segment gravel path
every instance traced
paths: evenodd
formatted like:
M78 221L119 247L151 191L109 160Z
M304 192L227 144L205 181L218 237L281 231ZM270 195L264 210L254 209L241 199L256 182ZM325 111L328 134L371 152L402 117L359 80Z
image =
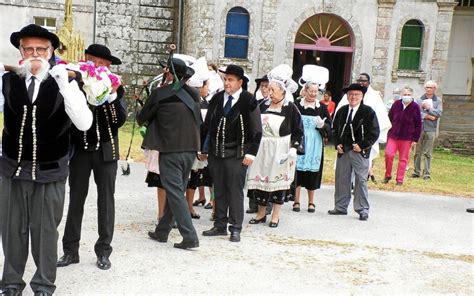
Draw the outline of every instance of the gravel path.
M200 236L200 248L190 251L174 249L172 243L182 241L179 233L173 229L168 243L164 244L148 239L147 231L153 229L156 205L155 190L144 185L145 171L142 164L132 164L130 177L117 176L116 217L116 231L113 244L114 250L111 257L112 269L104 272L95 267L94 243L96 239L96 189L92 188L86 205L80 253L82 263L58 269L57 295L81 295L194 294L230 295L235 294L396 294L436 294L441 293L474 294L473 215L465 212L465 208L474 206L474 200L464 198L388 192L370 191L371 214L367 222L358 221L358 215L351 211L348 216L329 216L326 211L333 207L334 186L325 186L316 193L316 214L306 212L306 193L302 199L302 212L292 212L290 204L284 205L279 227L273 230L266 225L247 225L250 215L245 216L241 243L230 243L226 237L209 238ZM202 218L194 221L199 234L213 225L209 220L211 211L196 207ZM27 283L33 274L34 264L30 257L25 275ZM59 232L62 237L66 211Z

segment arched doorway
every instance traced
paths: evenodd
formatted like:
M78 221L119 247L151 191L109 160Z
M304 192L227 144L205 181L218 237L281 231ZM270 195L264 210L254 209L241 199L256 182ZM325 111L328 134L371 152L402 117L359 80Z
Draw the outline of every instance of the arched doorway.
M341 89L346 85L350 83L351 77L352 62L354 47L354 35L350 27L347 22L338 16L333 14L322 13L311 16L302 24L298 30L295 38L293 64L294 73L293 78L298 79L301 75L302 67L306 64L314 64L323 66L329 69L329 81L325 89L332 91L334 101L338 102L342 96Z

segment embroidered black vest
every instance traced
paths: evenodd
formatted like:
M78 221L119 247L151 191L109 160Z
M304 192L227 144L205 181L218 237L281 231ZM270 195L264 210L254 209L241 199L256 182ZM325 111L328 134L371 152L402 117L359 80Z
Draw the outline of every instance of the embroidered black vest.
M3 77L3 94L5 98L4 113L4 126L2 138L2 146L4 157L16 160L18 164L17 175L23 161L33 161L33 167L32 179L35 180L35 173L40 170L46 170L50 166L59 166L52 164L67 155L69 151L71 121L65 111L64 100L54 79L50 76L41 83L37 97L34 103L30 103L27 93L25 79L14 73L6 73Z

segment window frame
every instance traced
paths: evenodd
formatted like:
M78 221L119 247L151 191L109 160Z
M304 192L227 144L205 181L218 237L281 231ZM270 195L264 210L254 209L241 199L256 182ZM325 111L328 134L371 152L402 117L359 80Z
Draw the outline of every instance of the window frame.
M411 19L406 21L402 27L398 57L398 62L397 69L405 71L420 71L422 56L423 52L423 48L425 33L425 27L423 23L419 20L415 19ZM406 46L402 46L404 38L404 30L407 26L411 26L415 27L415 26L421 29L421 35L419 40L419 47ZM418 61L416 67L410 67L413 65L401 65L402 61L402 54L411 51L418 51ZM408 24L413 21L418 24Z
M239 6L235 6L228 10L226 17L225 29L224 42L224 58L229 59L236 59L247 60L248 58L249 47L250 21L250 14L248 10L243 7ZM229 16L234 14L240 14L246 16L247 35L233 34L227 33L229 29ZM233 55L229 54L227 44L228 40L245 40L245 48L239 48L239 50L242 55Z
M46 29L51 32L56 33L57 29L57 23L56 18L52 17L38 16L34 16L34 23ZM50 26L48 26L48 20L53 20L55 25L54 27ZM42 24L38 24L37 22L38 20L42 20Z

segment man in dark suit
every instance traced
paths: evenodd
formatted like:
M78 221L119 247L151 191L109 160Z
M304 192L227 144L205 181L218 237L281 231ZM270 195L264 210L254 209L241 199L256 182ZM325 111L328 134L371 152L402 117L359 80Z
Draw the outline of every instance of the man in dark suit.
M251 165L257 153L262 135L262 128L259 109L256 100L252 94L242 89L243 81L247 80L241 67L234 65L229 65L224 72L224 90L215 94L211 100L202 129L202 133L205 137L202 153L208 153L208 161L211 174L214 184L216 211L214 226L212 229L203 232L203 236L227 235L226 227L229 222L230 241L239 243L244 213L244 197L243 190L247 168Z
M21 53L22 62L16 71L3 74L4 66L0 63L0 110L4 109L4 123L2 141L2 154L0 158L0 207L5 215L0 215L0 224L2 228L2 244L4 253L3 272L0 286L3 290L2 295L21 295L25 285L23 277L30 247L37 269L30 284L35 295L52 295L55 290L58 233L57 228L62 218L63 211L66 179L68 174L71 122L78 129L84 131L90 128L92 121L92 112L87 108L86 99L75 81L68 82L68 74L63 64L55 66L50 70L49 61L59 44L59 37L38 25L31 24L12 34L9 40Z
M194 74L194 70L186 65L182 60L174 58L166 64L174 78L174 82L164 87L154 90L146 102L136 121L141 125L147 124L147 131L143 142L143 146L160 152L159 163L161 182L166 192L166 203L163 215L154 232L148 233L151 238L160 242L167 242L173 218L175 219L179 231L183 238L182 242L173 244L175 248L186 249L199 247L199 242L197 234L192 222L187 203L184 195L192 165L200 147L200 133L199 128L202 122L200 107L200 98L197 90L184 83Z
M124 89L121 85L112 89L105 103L99 106L89 105L94 119L91 128L85 132L73 128L72 135L72 140L75 149L74 154L70 162L70 175L69 179L70 193L70 199L66 224L63 239L62 238L64 254L57 263L58 268L79 262L79 248L84 207L89 188L89 182L91 171L94 175L94 179L97 186L98 228L99 237L94 248L97 258L96 266L104 271L112 267L109 258L112 252L111 244L114 230L115 207L114 198L117 169L117 163L119 159L118 130L125 122L127 114L124 96ZM120 59L114 57L106 46L98 44L92 44L85 51L86 60L93 62L96 67L103 66L108 67L121 64ZM76 79L81 82L80 73L76 72Z
M335 181L335 209L327 211L331 215L346 215L348 206L351 198L351 172L354 171L355 175L354 200L354 209L359 215L359 220L364 221L368 219L369 206L368 199L367 179L369 168L369 158L371 146L377 141L380 132L377 118L374 110L370 107L363 104L363 97L368 88L357 84L353 84L342 90L346 93L349 104L344 106L337 112L333 122L334 143L337 151L337 155Z

